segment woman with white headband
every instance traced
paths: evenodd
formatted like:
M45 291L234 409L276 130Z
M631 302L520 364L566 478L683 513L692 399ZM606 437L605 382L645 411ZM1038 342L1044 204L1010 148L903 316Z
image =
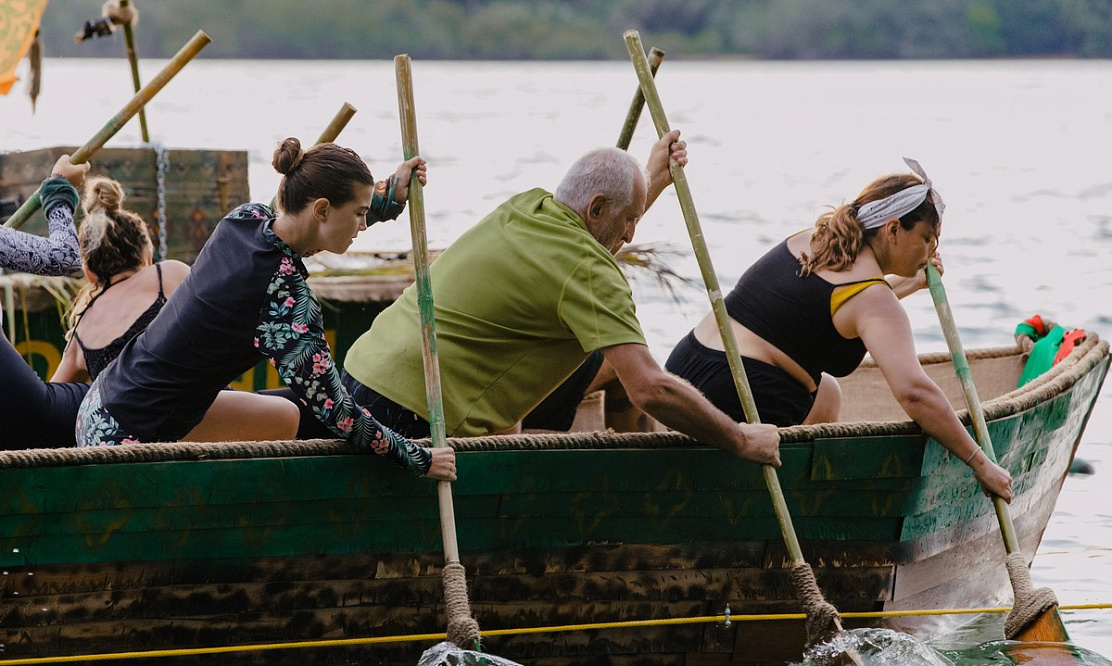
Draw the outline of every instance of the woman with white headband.
M925 267L929 261L941 268L936 249L944 204L917 161L904 159L915 173L886 175L869 184L855 200L821 215L813 228L792 236L776 246L747 270L724 301L761 420L781 426L835 421L840 410L841 392L835 377L849 375L868 352L875 360L902 408L928 434L970 466L985 490L1010 501L1013 483L1008 472L988 459L962 425L944 395L918 364L910 323L898 300L926 286ZM739 421L745 420L713 314L709 314L674 348L665 368L691 382L718 407Z

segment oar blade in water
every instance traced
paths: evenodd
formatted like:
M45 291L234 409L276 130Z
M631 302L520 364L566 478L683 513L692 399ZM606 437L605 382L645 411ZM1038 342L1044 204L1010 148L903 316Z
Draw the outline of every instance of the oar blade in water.
M887 629L868 628L843 631L828 642L815 645L806 651L804 661L796 666L840 666L851 663L847 655L852 654L866 666L955 666L954 662L910 635Z
M1021 642L1066 642L1070 640L1066 631L1057 606L1055 606L1045 611L1019 631L1012 639Z
M1019 642L1006 640L989 642L959 652L947 653L952 655L959 666L966 664L984 664L988 666L999 664L1037 666L1112 666L1112 662L1098 654L1082 647L1066 643L1052 642Z
M522 666L516 662L497 656L475 651L463 649L450 642L445 641L435 645L422 653L417 666Z

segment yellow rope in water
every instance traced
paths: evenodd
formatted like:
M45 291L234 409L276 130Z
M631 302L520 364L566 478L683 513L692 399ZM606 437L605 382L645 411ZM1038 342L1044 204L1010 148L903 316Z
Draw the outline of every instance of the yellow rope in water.
M0 666L136 659L292 649L356 646L400 642L441 641L446 639L445 633L342 639L332 639L296 642L198 648L189 648L49 657L24 658L0 660ZM806 613L784 613L776 614L725 615L594 623L481 631L484 637L624 628L747 621L790 620L806 620ZM910 610L906 611L842 612L841 618L879 618L939 615L1007 613L1010 607L988 607L982 608ZM1112 609L1112 603L1059 605L1061 611L1104 609Z

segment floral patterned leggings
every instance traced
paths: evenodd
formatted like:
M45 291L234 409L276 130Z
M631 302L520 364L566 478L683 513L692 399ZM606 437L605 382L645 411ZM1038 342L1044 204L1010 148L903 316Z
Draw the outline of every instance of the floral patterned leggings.
M120 425L102 405L100 390L97 382L94 382L78 411L75 429L76 442L78 447L96 446L111 446L138 443L139 440L121 430Z

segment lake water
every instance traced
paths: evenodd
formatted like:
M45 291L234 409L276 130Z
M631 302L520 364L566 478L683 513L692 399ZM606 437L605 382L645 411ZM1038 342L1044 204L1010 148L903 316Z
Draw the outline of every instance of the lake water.
M658 76L659 90L672 127L682 130L692 158L686 173L720 282L728 288L749 264L780 239L811 224L824 207L854 197L873 177L903 169L902 155L919 159L944 196L948 206L941 244L949 299L966 348L1011 344L1014 325L1034 313L1112 337L1112 174L1107 157L1112 128L1112 61L842 62L831 63L665 62ZM421 152L431 163L426 202L430 248L444 247L507 196L538 185L553 189L569 164L586 149L615 143L637 82L629 63L416 62L412 63ZM249 150L252 198L269 201L279 179L269 166L272 149L286 135L311 143L346 100L359 110L338 142L358 149L380 179L402 159L393 62L200 61L192 63L147 106L152 139L169 147ZM1112 386L1109 382L1097 404L1078 455L1094 465L1095 475L1068 478L1032 569L1034 585L1052 587L1063 605L1112 603ZM83 144L132 96L128 66L121 60L47 60L37 114L31 115L21 82L0 104L0 151ZM635 296L652 351L660 359L709 308L698 282L680 289L678 302L650 278L634 277ZM635 242L678 251L666 261L678 273L699 280L675 194L670 189L643 218ZM1063 611L1073 641L1097 653L1112 657L1112 610ZM920 351L945 350L930 296L924 292L905 300ZM357 240L356 250L408 249L407 224L378 225ZM630 150L643 160L655 136L646 112ZM138 145L138 122L130 123L109 145ZM165 62L144 61L142 76L151 78ZM966 655L962 664L1001 663Z

